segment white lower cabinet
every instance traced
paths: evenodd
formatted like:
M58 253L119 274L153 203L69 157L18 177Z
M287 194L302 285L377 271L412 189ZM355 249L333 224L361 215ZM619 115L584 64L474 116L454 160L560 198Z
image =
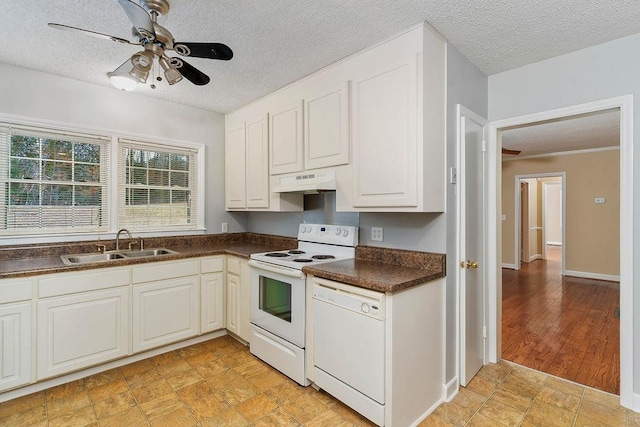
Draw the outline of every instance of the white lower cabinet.
M200 328L201 333L209 332L224 328L226 324L225 311L225 283L224 266L225 256L203 258L201 262L200 291L200 307L201 311Z
M31 381L31 363L32 359L31 348L31 302L22 302L24 303L10 304L0 306L0 391L2 391L27 384Z
M250 341L250 302L249 267L247 261L236 257L227 257L226 292L226 301L227 313L226 317L228 330L248 342Z
M128 355L129 331L129 287L119 288L88 292L68 296L47 298L37 302L37 379L40 380L95 365Z
M134 353L143 351L192 337L199 333L199 276L184 277L133 286L133 349Z

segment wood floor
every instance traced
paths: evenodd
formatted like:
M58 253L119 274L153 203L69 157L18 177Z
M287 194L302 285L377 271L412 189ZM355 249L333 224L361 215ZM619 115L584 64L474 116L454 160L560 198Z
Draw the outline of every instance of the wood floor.
M616 394L620 393L619 325L619 283L561 276L561 247L548 246L548 259L523 264L520 271L503 269L502 301L502 357L506 360L601 390Z

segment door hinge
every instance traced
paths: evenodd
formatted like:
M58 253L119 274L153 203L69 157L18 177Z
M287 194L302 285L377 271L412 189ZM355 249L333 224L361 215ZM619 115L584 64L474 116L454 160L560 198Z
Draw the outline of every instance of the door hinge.
M482 334L483 338L487 339L487 330L486 326L483 326L482 330Z
M482 152L486 152L487 150L487 146L485 138L484 140L483 138L481 146Z

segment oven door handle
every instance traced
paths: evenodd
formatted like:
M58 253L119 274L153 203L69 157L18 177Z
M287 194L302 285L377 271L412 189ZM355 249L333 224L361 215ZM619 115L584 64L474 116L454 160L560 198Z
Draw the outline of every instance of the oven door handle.
M302 279L306 276L302 271L288 268L283 268L273 265L254 260L249 260L248 262L249 266L259 269L279 274L286 276L291 277Z

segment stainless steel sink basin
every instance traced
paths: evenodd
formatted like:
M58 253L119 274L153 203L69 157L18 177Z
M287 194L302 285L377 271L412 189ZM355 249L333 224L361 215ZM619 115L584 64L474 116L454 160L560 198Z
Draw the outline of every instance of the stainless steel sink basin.
M174 254L178 253L178 252L164 248L153 248L155 249L150 249L131 251L123 252L121 253L127 257L135 258L142 257L151 257L163 255L167 255Z
M131 251L127 250L99 253L80 254L66 255L61 255L62 262L66 265L72 265L107 262L109 261L128 258L146 258L179 253L178 252L164 248L152 248L154 249L136 250Z
M95 254L82 254L66 255L62 255L61 258L64 264L69 265L74 265L81 264L102 262L126 258L120 253L99 253Z

